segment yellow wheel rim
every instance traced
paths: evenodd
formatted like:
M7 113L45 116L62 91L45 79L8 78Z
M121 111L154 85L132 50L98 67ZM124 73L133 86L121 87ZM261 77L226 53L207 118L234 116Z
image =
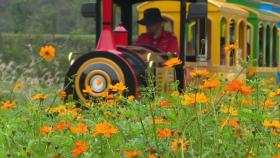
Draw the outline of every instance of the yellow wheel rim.
M125 83L125 78L123 72L119 66L114 62L112 60L100 57L98 58L90 59L81 65L76 74L75 81L75 88L77 95L81 101L86 102L87 102L87 100L84 95L83 93L83 89L79 88L81 87L80 82L81 77L86 69L92 65L101 64L103 64L109 67L115 72L119 82ZM109 86L111 83L111 81L110 74L102 70L93 70L87 74L84 83L83 81L84 87L89 86L92 88L90 84L91 79L95 76L98 75L103 76L106 81L106 88L101 92L94 92L89 93L90 96L95 97L99 97L101 96L103 92L108 92L109 90Z

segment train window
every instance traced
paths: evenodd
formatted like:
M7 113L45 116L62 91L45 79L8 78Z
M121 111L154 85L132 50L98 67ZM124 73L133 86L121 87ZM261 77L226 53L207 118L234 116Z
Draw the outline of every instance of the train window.
M247 40L246 45L247 43L247 59L248 61L251 55L252 47L252 30L251 26L247 25L247 38L248 36Z
M235 21L233 20L231 20L230 25L230 39L229 37L230 41L230 44L235 44L235 39L236 41L235 36L235 32L236 30L235 25ZM235 52L236 54L235 50L232 50L230 53L230 65L234 65L236 60L235 57Z
M221 65L225 65L226 60L226 56L225 49L224 49L226 45L226 34L227 26L227 22L225 18L224 17L221 21L220 30L221 34L220 41L220 63Z
M261 23L259 30L259 61L258 59L259 66L263 66L264 51L264 41L263 43L264 39L264 27Z
M114 4L113 7L113 28L115 28L117 26L121 24L121 15L120 17L121 13L121 9L118 5Z
M196 61L196 52L195 54L196 48L196 43L197 39L196 32L196 23L194 20L189 23L187 29L188 27L188 36L186 46L187 46L186 49L187 61L194 61L192 62Z

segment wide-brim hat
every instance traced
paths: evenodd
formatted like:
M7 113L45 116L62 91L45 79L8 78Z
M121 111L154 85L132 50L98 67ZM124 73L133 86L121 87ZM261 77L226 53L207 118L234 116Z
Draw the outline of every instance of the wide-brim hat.
M144 25L151 25L156 24L162 22L166 21L165 20L161 15L161 13L159 9L157 8L148 8L150 9L146 9L144 12L144 18L138 21L139 24Z

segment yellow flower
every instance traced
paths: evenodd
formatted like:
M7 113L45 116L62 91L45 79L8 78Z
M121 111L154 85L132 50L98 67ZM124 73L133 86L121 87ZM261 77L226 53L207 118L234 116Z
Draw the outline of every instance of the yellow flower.
M133 96L128 96L127 100L130 101L132 101L136 98Z
M55 107L49 109L49 112L54 113L58 113L58 116L62 116L66 115L68 111L66 107L67 106L62 105L61 106Z
M200 69L202 70L194 70L191 72L191 76L194 78L196 78L197 76L197 78L205 76L206 76L210 73L205 69Z
M252 104L250 100L244 99L243 99L241 103L243 105L248 106Z
M158 118L160 119L153 119L155 120L151 119L147 121L150 123L154 123L153 122L156 124L163 125L164 123L164 119Z
M275 91L278 96L280 93L280 89L278 89Z
M123 91L127 89L127 87L121 82L119 83L118 83L114 85L109 85L109 89L110 89L115 92L120 91L122 92Z
M41 48L39 54L39 55L45 59L46 61L50 61L54 59L56 54L56 51L54 47L49 45L46 46L42 47Z
M170 96L177 97L180 95L178 91L174 91L170 94L172 95Z
M48 98L48 96L47 96L42 93L39 93L37 94L33 96L32 95L32 100L37 100L42 101Z
M59 98L64 99L67 95L65 91L64 90L60 90L57 94Z
M228 108L223 106L221 106L220 111L224 113L229 114L233 116L237 116L238 115L238 111L232 107Z
M276 92L275 92L271 92L267 95L272 98L278 95L277 94Z
M18 90L22 88L24 83L22 82L17 82L14 87L14 90Z
M172 58L167 61L163 64L165 67L166 68L170 68L174 66L182 64L182 61L177 57L173 58Z
M86 102L85 105L85 107L90 108L91 108L95 105L94 104L93 102Z
M12 101L8 100L4 102L3 101L1 108L4 109L12 109L16 108L16 105L15 101Z
M270 99L269 99L265 101L262 106L265 108L266 108L270 109L275 107L277 103L278 102L273 101Z
M208 101L208 100L204 93L198 93L196 94L192 94L184 96L184 97L181 103L183 104L181 105L187 105L197 103L207 103Z
M182 149L182 147L184 152L187 148L189 144L189 141L182 142L184 141L180 138L181 139L174 139L172 142L172 150L176 152L183 150Z

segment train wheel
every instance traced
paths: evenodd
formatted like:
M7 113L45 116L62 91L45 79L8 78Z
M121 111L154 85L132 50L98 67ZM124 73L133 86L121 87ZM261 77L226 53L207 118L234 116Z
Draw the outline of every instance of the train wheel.
M136 95L137 87L137 80L133 72L127 63L119 57L113 54L105 52L94 52L86 54L81 57L70 67L65 83L66 88L66 92L68 96L73 96L73 99L77 100L81 100L83 102L87 102L87 100L101 97L104 92L109 92L109 85L113 85L117 83L123 83L128 89L125 95ZM90 91L85 93L83 92L86 88L90 88Z

